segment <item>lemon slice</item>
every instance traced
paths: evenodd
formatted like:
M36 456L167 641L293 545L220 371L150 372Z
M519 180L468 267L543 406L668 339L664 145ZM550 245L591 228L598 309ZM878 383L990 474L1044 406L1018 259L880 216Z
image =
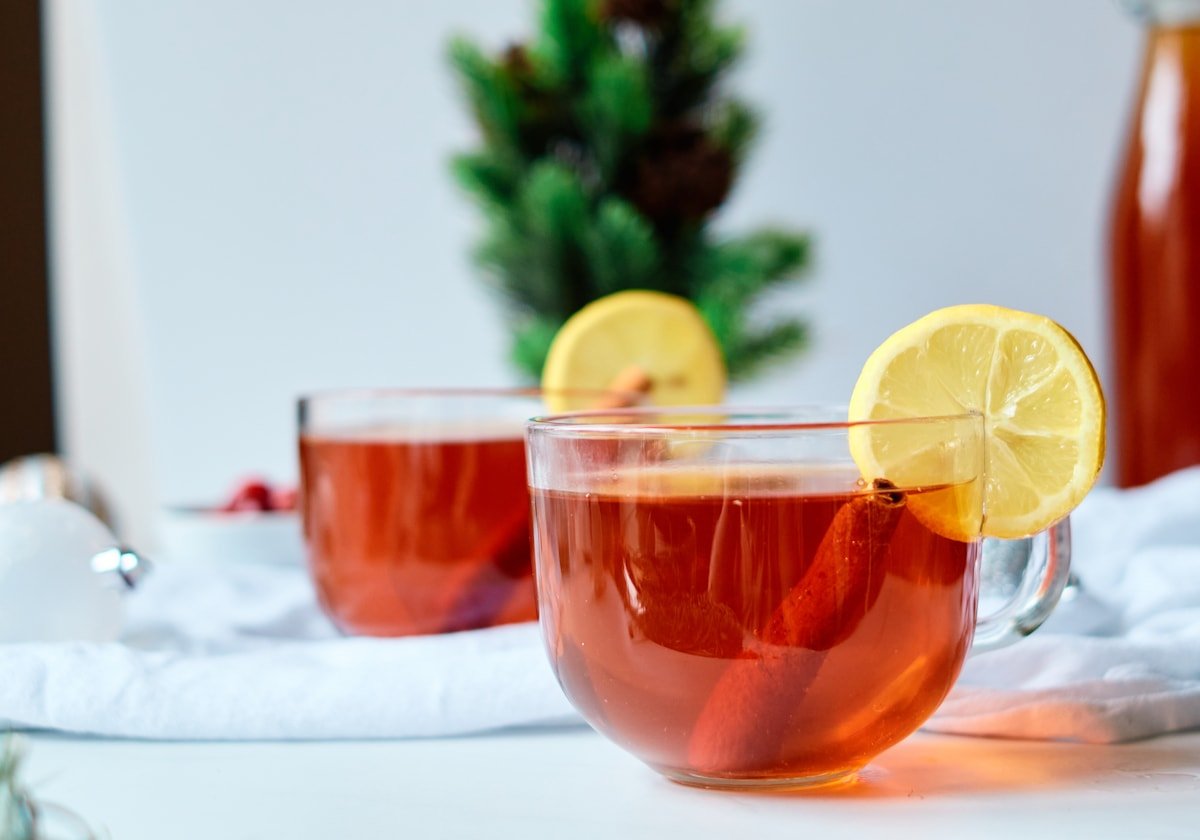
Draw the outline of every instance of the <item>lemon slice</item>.
M961 305L935 311L892 335L869 357L853 391L849 412L852 420L927 417L975 412L982 415L983 481L935 492L910 494L910 508L924 524L942 534L963 540L981 535L1013 539L1033 535L1069 513L1092 487L1102 466L1105 446L1105 403L1096 372L1076 340L1062 327L1046 317L990 305ZM903 486L937 483L941 471L943 483L954 483L959 477L947 474L946 424L899 424L854 427L850 439L851 455L866 478L886 477ZM982 507L971 494L982 492ZM964 433L958 443L972 440ZM964 453L958 464L971 460Z
M653 291L621 291L594 301L576 312L561 328L550 346L541 381L549 411L564 411L595 407L592 398L571 394L569 389L604 389L645 391L649 402L656 405L706 405L722 401L726 379L722 354L714 335L694 305L682 298Z

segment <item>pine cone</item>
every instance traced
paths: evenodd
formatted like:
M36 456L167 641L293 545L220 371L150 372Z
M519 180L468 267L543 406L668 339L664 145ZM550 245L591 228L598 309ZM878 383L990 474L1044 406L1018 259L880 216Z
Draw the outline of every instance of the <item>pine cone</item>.
M510 81L521 103L521 123L519 128L522 147L532 158L551 153L558 142L575 140L572 118L567 103L553 91L545 88L540 84L535 67L525 46L521 44L512 44L500 55L499 66Z
M673 0L605 0L600 9L600 20L611 23L620 22L631 22L650 29L660 29L676 14L677 3Z
M535 71L524 44L513 43L508 46L501 55L500 63L503 70L513 82L519 92L527 93L534 89Z
M691 125L676 123L658 127L651 134L630 168L630 176L621 191L649 218L657 223L660 228L669 228L681 222L692 222L701 220L722 204L731 189L734 173L733 160L727 150L711 143L701 130Z

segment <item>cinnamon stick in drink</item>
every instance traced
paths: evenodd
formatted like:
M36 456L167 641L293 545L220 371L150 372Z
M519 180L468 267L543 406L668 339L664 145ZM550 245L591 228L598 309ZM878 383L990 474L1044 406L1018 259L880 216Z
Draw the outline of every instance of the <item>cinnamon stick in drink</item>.
M802 579L794 585L761 632L759 639L730 663L695 723L689 745L689 764L700 771L716 775L770 770L790 730L801 723L797 713L829 650L850 636L877 599L884 577L884 556L904 508L904 495L889 482L878 479L870 492L847 502L835 516Z
M640 398L652 391L653 382L647 373L639 366L634 364L622 370L608 385L608 394L596 400L592 407L594 409L614 409L627 408L637 404Z
M762 638L770 644L819 651L827 650L849 636L877 597L884 575L883 563L878 562L889 544L904 506L904 494L884 479L876 479L871 492L846 503L834 518L815 554L811 566L772 617Z
M533 604L532 558L528 511L523 511L497 531L492 541L481 549L478 560L472 561L471 574L460 578L449 604L444 623L438 632L452 632L534 619L530 609Z

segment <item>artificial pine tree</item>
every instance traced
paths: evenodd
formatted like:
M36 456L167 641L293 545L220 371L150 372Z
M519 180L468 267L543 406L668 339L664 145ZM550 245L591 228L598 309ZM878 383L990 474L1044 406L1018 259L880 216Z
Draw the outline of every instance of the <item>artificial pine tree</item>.
M454 175L485 210L487 230L475 257L499 289L512 313L514 362L528 374L538 377L554 333L571 314L595 298L623 289L654 289L686 297L696 304L720 341L731 379L745 378L766 362L802 347L806 329L798 319L780 319L758 328L750 323L750 305L766 289L794 278L807 262L808 238L802 234L770 228L739 237L717 237L708 224L728 196L759 125L749 106L719 90L721 80L743 51L743 30L716 24L712 0L543 0L540 31L533 43L513 45L494 58L462 38L452 42L451 58L483 135L480 148L453 160Z

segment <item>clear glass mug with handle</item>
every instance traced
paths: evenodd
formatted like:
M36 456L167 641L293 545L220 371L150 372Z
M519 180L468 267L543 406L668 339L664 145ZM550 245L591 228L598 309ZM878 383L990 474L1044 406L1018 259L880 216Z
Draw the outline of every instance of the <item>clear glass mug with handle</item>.
M852 423L838 409L636 409L539 417L528 425L527 440L540 620L553 669L568 698L594 728L666 776L688 784L734 788L800 788L849 779L875 756L917 729L945 698L969 652L1008 644L1031 632L1048 616L1068 579L1069 529L1065 520L1030 541L982 541L984 420L978 414ZM921 475L864 478L853 454L882 430L892 443L928 449ZM997 550L1018 578L997 608L979 617L981 562Z
M535 619L536 610L530 549L523 424L529 416L544 409L545 391L518 388L387 388L333 390L303 397L298 404L301 507L309 567L322 608L342 631L359 635L398 636L451 632ZM636 404L641 395L610 391L556 392L587 405Z

